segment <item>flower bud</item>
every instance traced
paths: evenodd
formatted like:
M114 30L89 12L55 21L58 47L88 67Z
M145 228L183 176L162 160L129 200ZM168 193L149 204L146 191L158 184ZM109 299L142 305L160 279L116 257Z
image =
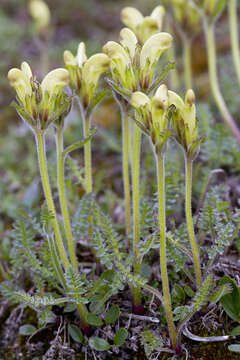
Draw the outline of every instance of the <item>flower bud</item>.
M76 66L78 65L76 57L70 52L70 51L66 50L64 52L64 62L66 66L66 67L71 66Z
M164 7L162 6L157 6L152 12L150 16L152 18L157 22L158 26L158 30L161 31L162 29L163 20L166 12Z
M131 100L131 104L134 108L138 109L139 108L146 106L146 105L150 107L150 100L148 96L141 92L134 92L132 95Z
M29 6L29 11L31 15L35 21L38 29L41 31L48 27L50 23L51 15L50 16L50 11L46 3L42 0L31 0Z
M185 103L189 105L191 105L195 103L195 94L193 90L191 89L189 89L186 94L185 99Z
M86 52L86 48L84 42L81 42L78 47L77 55L76 57L77 63L79 67L82 67L83 65L87 60Z
M143 44L153 35L157 33L159 30L158 26L158 22L153 18L149 16L147 17L145 17L141 23L136 27L136 31L139 41Z
M26 62L22 62L21 66L21 70L22 70L25 75L26 73L26 75L30 80L33 76L32 71L28 63Z

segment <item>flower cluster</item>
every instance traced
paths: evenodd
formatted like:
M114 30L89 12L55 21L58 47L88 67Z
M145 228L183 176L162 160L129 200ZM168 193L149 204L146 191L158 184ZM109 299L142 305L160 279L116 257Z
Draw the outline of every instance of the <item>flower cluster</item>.
M102 51L107 54L111 60L111 64L110 66L112 75L114 80L127 90L134 91L138 89L142 89L147 90L151 85L153 80L155 68L159 59L164 52L172 46L172 36L165 32L160 32L151 36L144 44L142 47L139 47L137 38L133 31L127 28L123 28L120 33L120 44L111 40L105 44Z
M84 107L87 107L93 99L96 94L98 85L99 79L101 75L109 70L110 61L109 57L105 54L100 53L92 56L88 59L86 53L85 44L81 42L78 48L77 54L75 57L68 49L64 53L64 59L65 65L68 70L70 74L70 85L73 90L75 90L77 95L82 96L83 100Z
M225 0L194 0L195 4L204 11L205 15L208 17L209 21L213 21L217 16L221 14L221 13L224 9L227 3L227 1Z
M140 44L144 44L148 38L157 33L161 31L162 27L163 19L165 14L165 10L163 6L157 6L152 12L150 16L144 17L136 8L130 7L126 7L122 10L121 15L121 19L123 23L135 33L137 39Z
M14 102L14 105L19 114L28 124L32 130L38 129L41 130L45 130L50 124L61 116L65 115L69 112L71 105L70 99L62 92L62 88L66 86L69 82L69 73L66 69L60 68L53 70L46 75L40 84L33 75L30 67L26 61L21 64L21 69L13 68L8 72L8 78L10 85L16 89L18 104Z
M157 152L164 152L166 143L171 134L169 126L169 120L172 119L172 124L176 139L190 157L194 158L198 154L199 145L204 138L197 138L197 125L195 101L195 93L190 89L186 92L185 101L176 93L167 89L167 85L163 84L157 90L152 98L149 97L141 92L135 92L132 94L131 101L132 106L136 109L137 115L136 122L141 129L149 136Z
M172 5L173 10L174 18L180 25L182 29L186 32L190 32L195 31L197 26L199 22L199 13L192 3L188 1L182 0L169 0Z

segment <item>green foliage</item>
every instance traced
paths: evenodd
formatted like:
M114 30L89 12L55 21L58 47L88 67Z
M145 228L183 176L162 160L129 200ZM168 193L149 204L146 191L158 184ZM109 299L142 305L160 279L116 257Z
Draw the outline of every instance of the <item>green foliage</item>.
M26 325L22 325L19 329L19 334L22 335L26 336L31 335L37 330L35 326L28 324L24 324Z
M153 351L155 351L159 350L159 348L163 347L163 341L151 331L149 330L144 330L141 337L142 338L142 342L146 356L149 358L149 357Z
M226 284L230 283L232 290L230 293L226 294L222 297L220 301L225 311L231 319L235 321L240 322L240 291L235 281L229 277L228 276L224 276L220 281L220 285Z
M120 314L120 310L118 306L119 305L115 305L111 306L109 310L107 312L105 316L104 320L106 324L111 324L113 323L119 318Z
M75 341L79 343L82 343L83 339L83 335L80 329L76 325L72 324L69 323L68 326L68 332L71 338Z
M92 349L99 351L104 351L109 350L111 346L110 345L107 341L98 337L91 337L89 340L89 344Z
M124 328L120 328L116 333L113 340L114 341L114 345L118 347L124 346L123 345L124 343L127 338L128 334L127 330Z

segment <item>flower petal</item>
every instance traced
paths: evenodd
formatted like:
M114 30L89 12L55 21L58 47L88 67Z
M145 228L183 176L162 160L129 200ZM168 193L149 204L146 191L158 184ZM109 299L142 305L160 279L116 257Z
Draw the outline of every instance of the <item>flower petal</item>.
M139 41L143 44L153 35L157 33L159 31L158 24L156 20L149 16L148 16L144 18L144 19L136 28L137 35L139 39Z
M127 49L131 58L133 59L135 54L136 48L138 41L135 35L131 30L127 28L123 28L120 32L120 42L123 47Z
M48 92L50 98L53 94L54 94L60 89L67 85L69 82L69 74L68 70L62 68L58 68L58 69L53 70L46 75L43 80L41 84L41 88L43 93Z
M157 21L158 26L158 30L161 31L164 17L166 12L164 7L162 6L157 6L152 12L150 16L152 18Z
M180 96L174 92L170 90L168 90L168 97L169 105L174 105L178 110L182 110L183 109L185 105L184 102Z
M27 62L23 62L21 65L21 69L24 74L26 74L26 75L30 80L33 76L32 71L28 63Z
M65 50L64 53L63 58L64 56L64 62L66 66L76 66L78 65L76 57L68 50Z
M12 68L8 73L8 79L11 86L14 87L17 93L18 97L21 102L25 104L25 99L27 95L31 96L32 92L32 88L30 83L30 79L28 77L24 72L19 69L15 68Z
M133 30L135 30L138 24L140 24L143 20L144 18L142 14L136 8L132 7L125 7L121 12L121 20L125 25Z
M77 55L76 57L77 63L79 67L82 67L83 65L87 60L86 50L85 43L83 42L81 42L78 47Z
M171 47L173 39L171 35L168 33L164 32L160 32L160 33L154 35L149 38L143 46L141 51L140 58L140 67L144 68L146 64L147 61L149 61L149 67L153 64L158 61L162 53Z
M144 106L148 105L150 109L150 106L151 102L148 96L141 92L137 91L132 94L131 100L131 104L134 108L139 109L137 108L146 107Z

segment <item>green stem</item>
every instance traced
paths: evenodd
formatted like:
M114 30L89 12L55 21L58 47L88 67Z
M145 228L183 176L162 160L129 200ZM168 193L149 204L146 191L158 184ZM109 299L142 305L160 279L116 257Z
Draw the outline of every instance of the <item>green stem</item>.
M184 53L184 67L185 85L186 89L191 89L192 87L192 70L191 51L191 40L189 39L185 36L183 41Z
M77 260L74 243L72 234L69 214L65 190L64 172L63 143L63 129L60 124L57 129L56 141L57 147L57 158L58 168L57 172L58 178L58 188L60 203L63 219L66 236L68 244L68 248L71 262L72 266L77 270L78 269Z
M92 169L91 150L91 140L89 140L84 146L84 153L85 173L85 187L86 193L91 193L93 189L92 184ZM90 127L90 121L89 117L85 116L84 117L83 121L84 129L84 137L86 137L89 135Z
M240 131L237 126L228 109L225 102L220 90L217 73L216 60L216 51L214 33L214 24L209 22L205 19L204 21L206 38L207 44L208 62L210 81L212 92L215 99L216 103L223 118L226 123L230 128L238 143L240 144Z
M54 231L56 241L59 253L65 269L67 269L69 265L69 261L67 255L62 239L58 223L55 207L50 186L47 168L47 163L45 145L45 136L43 130L36 130L35 135L38 154L39 165L42 183L43 188L45 197L47 203L48 209L52 216L52 223Z
M238 29L237 8L237 0L228 0L229 21L230 25L230 34L231 42L232 54L235 67L235 69L238 79L239 85L240 83L240 57L239 42Z
M137 248L139 241L140 237L139 218L139 207L140 197L139 195L140 191L139 187L140 167L140 159L141 137L141 130L136 124L135 127L134 141L133 150L133 154L132 177L132 186L133 208L133 250L135 262L134 265L134 273L139 275L141 268L141 264L138 258L139 253L139 249ZM135 305L139 305L141 301L141 289L138 285L133 291L133 297Z
M123 170L123 178L124 188L125 206L126 228L127 235L130 236L131 232L131 207L130 186L129 165L129 138L128 140L129 134L129 121L127 113L126 113L123 108L121 112L122 120L122 138L123 158L122 162Z
M192 206L191 202L192 192L192 160L190 159L185 155L185 180L186 184L185 193L185 209L187 225L188 230L188 234L191 245L193 257L194 267L197 286L199 288L200 288L202 281L201 272L200 261L198 245L195 236L192 215Z
M158 212L159 216L160 238L160 264L162 283L163 294L164 304L167 320L170 336L172 343L173 348L175 349L177 344L177 336L176 329L174 324L171 303L171 299L169 287L167 268L166 238L166 221L165 198L165 172L164 155L160 155L156 154L157 174L158 198Z

